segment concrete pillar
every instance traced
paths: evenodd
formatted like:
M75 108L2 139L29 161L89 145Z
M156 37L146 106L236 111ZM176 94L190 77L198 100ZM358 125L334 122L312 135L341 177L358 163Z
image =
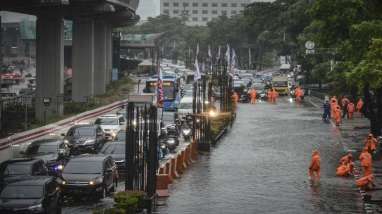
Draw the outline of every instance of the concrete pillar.
M72 89L72 100L76 102L85 102L94 95L94 21L90 19L75 19L73 25L72 55L73 70Z
M36 90L36 118L41 121L44 121L52 115L63 115L63 104L64 66L64 41L63 37L64 35L63 18L44 17L38 17L36 25L37 32L36 35L36 82L37 83ZM44 103L44 101L51 103Z
M107 65L106 49L107 43L106 38L107 40L106 32L107 34L107 28L106 24L102 21L97 21L95 22L94 31L94 50L95 48L94 57L94 94L97 95L101 95L105 93L106 87Z
M111 24L107 24L106 27L106 84L110 83L111 79L112 67L112 28Z

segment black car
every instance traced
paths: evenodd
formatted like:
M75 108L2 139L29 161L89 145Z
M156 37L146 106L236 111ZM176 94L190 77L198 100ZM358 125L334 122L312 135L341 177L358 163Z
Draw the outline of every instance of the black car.
M64 167L70 156L70 150L68 144L64 142L64 140L57 138L52 138L46 139L37 140L28 145L27 149L22 154L26 157L37 159L41 159L45 161L47 167L51 175L60 175Z
M15 182L29 178L31 176L47 176L48 174L48 170L46 166L44 161L41 159L34 159L22 158L20 159L14 159L5 161L0 164L0 189L4 188L7 184Z
M106 141L105 135L99 125L91 124L85 124L83 125L76 125L70 128L67 133L65 137L66 143L68 143L71 149L71 153L73 154L92 153L96 153L103 145Z
M108 155L112 157L116 164L118 171L119 174L126 174L125 157L125 141L115 141L104 145L102 149L101 148L100 153L104 155Z
M63 191L65 196L73 195L77 193L82 194L89 194L94 195L98 199L104 198L107 194L115 191L115 187L118 179L118 175L117 168L111 156L95 155L83 155L72 159L68 162L62 174L63 181L62 184Z
M0 195L0 213L47 213L51 214L56 213L56 214L61 213L61 194L58 182L52 177L47 177L35 177L34 178L17 182L7 185L3 190Z

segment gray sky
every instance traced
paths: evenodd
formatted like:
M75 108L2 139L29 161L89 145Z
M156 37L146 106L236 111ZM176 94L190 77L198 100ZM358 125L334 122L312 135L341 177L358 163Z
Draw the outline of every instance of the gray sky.
M160 13L160 0L140 0L137 12L137 14L141 16L141 20L146 20L148 16L149 17L154 17L159 15Z

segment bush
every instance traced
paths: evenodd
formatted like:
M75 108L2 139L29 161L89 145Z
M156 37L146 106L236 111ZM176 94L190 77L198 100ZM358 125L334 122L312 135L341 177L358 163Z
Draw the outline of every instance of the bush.
M121 209L127 210L127 209L132 207L136 208L140 208L143 206L145 193L140 191L127 191L125 192L119 192L114 195L114 200L116 204L115 207Z
M212 139L215 139L224 129L226 127L229 125L232 119L232 115L230 113L228 114L222 114L215 118L212 118L211 121L211 127L210 131Z

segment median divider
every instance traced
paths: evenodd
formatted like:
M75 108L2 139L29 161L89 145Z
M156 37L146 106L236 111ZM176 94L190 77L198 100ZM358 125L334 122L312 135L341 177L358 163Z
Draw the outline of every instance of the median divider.
M192 142L187 144L186 146L173 155L171 157L161 164L157 172L157 185L156 183L158 197L169 197L169 186L173 183L175 179L181 178L180 174L183 174L188 167L197 160L197 155L198 155L196 146L196 142Z

